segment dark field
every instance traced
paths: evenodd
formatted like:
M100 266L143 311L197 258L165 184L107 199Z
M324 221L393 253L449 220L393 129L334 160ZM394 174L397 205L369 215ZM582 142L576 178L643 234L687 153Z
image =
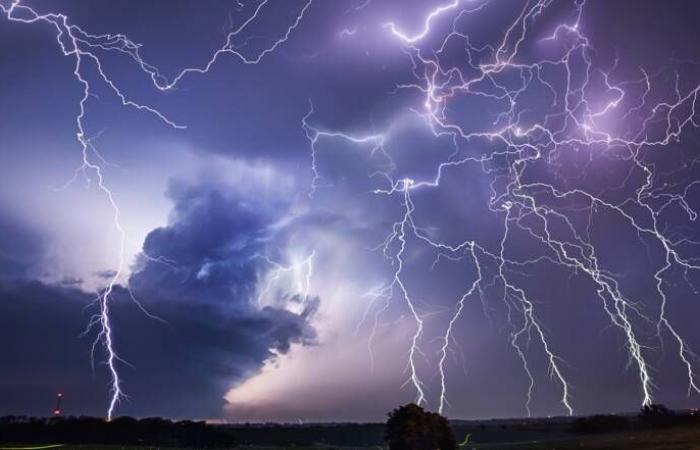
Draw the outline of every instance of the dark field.
M603 435L545 439L537 441L522 442L494 442L481 444L477 443L469 444L462 447L466 450L477 449L484 449L521 450L525 449L540 450L598 449L647 450L700 450L700 425L687 425L653 430L643 430L601 434ZM284 448L293 448L297 450L325 450L331 448L342 450L377 450L377 446L369 447L332 447L320 445L305 447L301 446L287 447L277 446L273 447L253 446L247 446L233 447L239 450L278 450ZM165 447L133 446L94 445L66 445L58 448L69 450L73 449L87 450L91 449L100 450L140 450L159 449ZM190 449L167 447L172 450L192 450ZM20 448L24 445L18 444L14 448ZM6 447L2 445L0 449Z
M652 430L642 430L612 433L590 436L583 436L563 438L545 439L539 441L521 442L511 442L489 443L468 445L464 448L473 449L486 449L519 450L523 449L544 450L594 449L653 450L700 450L700 425L691 425Z
M137 450L156 449L189 450L209 448L249 450L277 450L284 449L307 450L377 450L386 448L383 441L384 424L248 425L210 425L199 422L173 422L156 419L137 420L124 418L108 423L95 419L80 418L57 421L38 419L24 419L9 421L5 418L0 421L0 450L8 448L106 450ZM462 450L492 449L513 450L531 449L536 450L601 449L670 450L700 450L700 416L684 415L651 420L644 420L634 416L598 416L576 419L562 418L548 419L473 421L454 421L450 424ZM53 444L61 447L47 447Z

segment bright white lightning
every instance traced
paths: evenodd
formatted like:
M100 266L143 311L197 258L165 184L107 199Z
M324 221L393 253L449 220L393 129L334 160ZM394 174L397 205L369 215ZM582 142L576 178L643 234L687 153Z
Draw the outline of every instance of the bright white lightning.
M470 255L475 266L478 275L467 291L459 300L455 308L454 314L450 319L442 340L442 345L440 350L439 369L441 385L441 390L438 409L438 413L442 413L448 402L446 380L445 367L450 341L453 337L453 328L460 317L464 308L465 301L477 291L482 278L481 269L475 251L475 245L472 241L468 247Z
M309 119L314 113L314 106L310 100L308 113L302 119L302 127L310 144L311 150L311 168L312 172L311 189L308 194L310 198L313 196L317 188L321 187L321 175L317 165L317 146L320 139L338 139L355 144L371 145L371 155L379 152L388 160L387 165L393 168L393 161L384 149L384 144L387 137L387 133L381 134L372 134L357 136L345 133L333 131L323 131L316 128L309 123ZM374 175L385 176L383 172L372 174Z
M265 272L264 278L259 285L259 291L257 295L257 302L259 307L264 307L270 296L275 294L276 290L293 293L300 296L300 304L295 312L300 314L305 308L311 299L311 280L313 276L314 269L315 251L311 251L308 256L303 259L298 259L294 260L289 264L283 264L276 261L265 255L257 255L256 257L265 261L272 268Z
M669 238L659 223L659 216L669 205L679 205L693 222L698 216L685 199L690 188L700 181L695 181L675 194L654 186L654 168L639 155L643 148L663 147L679 139L684 129L700 126L696 109L700 85L683 93L676 78L675 99L650 104L651 78L644 70L642 80L611 82L612 69L606 72L593 67L590 44L580 27L586 0L574 1L571 18L555 27L541 42L557 42L565 47L560 57L533 61L521 51L525 42L535 34L537 19L554 4L553 0L528 1L497 43L475 48L468 34L459 29L459 18L480 11L486 2L468 8L465 1L453 0L428 12L417 34L404 33L393 21L385 24L411 59L416 82L396 87L420 91L425 99L415 110L436 136L445 136L468 143L477 140L503 145L506 149L479 156L459 156L458 146L448 160L440 164L434 177L426 180L408 180L397 174L390 154L384 149L385 133L357 137L339 132L320 132L309 124L310 112L302 122L312 146L312 192L319 187L318 144L321 137L377 146L393 164L380 174L391 187L376 189L375 194L398 196L405 212L381 247L394 267L393 279L387 287L372 292L372 302L362 317L363 325L375 300L385 300L377 315L384 312L397 287L416 320L416 332L411 343L409 367L419 403L426 400L423 381L417 375L414 360L423 326L401 277L408 234L437 249L447 259L462 259L467 251L476 268L477 278L459 299L442 336L437 369L441 384L438 409L441 413L447 404L445 363L451 337L468 296L500 282L510 321L520 316L520 326L513 325L510 342L522 364L528 381L525 409L529 416L535 380L521 339L533 332L547 356L551 377L562 387L561 404L572 415L571 390L561 362L535 311L534 303L507 273L546 261L573 273L586 275L594 284L597 297L610 321L624 335L631 363L637 368L644 406L653 403L654 383L635 320L655 323L660 341L664 332L669 333L678 349L678 357L687 370L688 392L700 393L694 367L695 355L667 316L666 276L674 266L686 273L700 269L697 259L679 254L678 245L689 240ZM505 220L499 253L491 253L472 240L453 245L429 239L413 221L415 206L409 191L439 188L444 172L466 164L481 167L485 174L494 174L489 208ZM654 276L661 307L657 319L649 318L635 301L625 296L615 275L600 267L597 250L590 238L590 228L580 231L563 211L559 211L540 198L545 197L586 203L591 218L596 210L605 210L623 219L641 237L649 238L660 245L666 255ZM616 205L582 189L565 190L549 184L523 180L525 169L544 158L551 164L567 150L574 148L627 149L627 160L644 173L647 181L635 189L635 196ZM490 128L466 132L447 106L453 99L480 97L504 106ZM604 119L615 113L632 94L627 88L634 85L646 86L641 98L623 113L623 121L639 115L641 122L633 135L615 134L600 126ZM509 260L507 242L511 229L517 228L542 244L549 254L530 260ZM522 99L537 84L552 93L552 112L539 121L526 124L521 115L528 108ZM469 71L444 64L442 57L450 40L462 41ZM600 77L611 100L596 109L588 91L594 77ZM626 210L633 203L647 212L649 220L636 218ZM451 30L438 29L434 21L452 16ZM548 78L547 69L561 69L565 75L555 82ZM499 78L506 73L519 73L520 82L503 82ZM485 286L488 260L499 268ZM655 137L649 128L658 123L665 124L665 132ZM436 50L424 42L443 36ZM507 186L497 189L496 179L508 177ZM554 231L562 227L570 234L567 238ZM574 67L573 58L583 60L583 67ZM392 254L388 247L400 243L398 252ZM576 87L573 83L574 74L583 79ZM369 344L376 331L376 315Z
M418 347L418 343L423 331L423 320L419 314L402 278L402 273L404 266L404 254L406 249L407 239L407 233L411 230L412 220L412 214L414 207L409 194L409 189L414 180L408 179L402 179L403 202L404 212L402 220L394 225L394 229L385 242L384 247L384 251L385 255L389 254L389 245L399 242L399 249L393 257L393 263L395 267L393 280L390 286L390 296L393 296L394 287L398 287L401 296L408 307L416 323L416 329L411 342L408 359L408 366L410 370L410 380L416 390L417 395L416 402L419 405L425 401L424 385L417 373L416 356L420 351Z
M91 175L96 178L98 188L105 196L113 212L113 225L119 234L117 268L109 279L107 285L99 294L97 300L99 313L90 320L87 332L94 327L98 329L93 349L101 343L107 355L106 362L110 376L110 393L106 419L111 420L119 402L124 396L116 362L126 363L116 354L113 328L110 316L110 307L114 290L126 270L125 251L127 237L120 221L121 213L113 192L105 183L102 164L104 160L93 145L85 130L84 123L88 101L91 95L91 85L83 72L84 66L91 63L97 71L99 78L119 100L121 104L153 115L170 127L181 129L186 127L171 120L158 110L130 99L103 69L102 62L96 51L112 51L130 57L138 66L141 72L150 77L155 87L161 90L173 89L184 76L190 73L207 73L222 54L234 55L245 64L256 64L287 41L293 32L299 25L314 0L307 0L291 25L271 45L252 55L245 55L234 46L232 39L239 34L258 17L261 10L269 1L263 0L257 5L253 13L237 28L228 34L225 44L215 51L204 68L185 68L171 80L162 75L158 69L144 60L139 53L141 45L133 42L127 36L107 34L99 35L92 34L71 23L65 14L57 13L41 14L31 7L21 4L21 0L13 0L7 5L0 2L0 10L8 21L27 24L46 24L55 29L57 42L62 54L75 59L74 76L84 90L79 103L79 113L76 118L77 131L76 135L82 151L82 165L75 173L83 173L86 178L91 179ZM161 320L147 312L129 291L132 299L149 317ZM98 162L92 161L91 153L97 156Z
M447 12L456 9L462 2L462 0L453 0L452 2L443 6L440 6L430 12L424 21L422 30L417 34L410 36L405 34L397 28L394 22L387 22L385 25L391 32L405 43L409 44L413 44L424 38L430 33L431 23L434 19Z
M398 86L402 89L416 89L426 96L418 111L437 136L447 135L466 142L479 139L506 145L506 149L487 156L453 158L440 165L433 180L416 181L393 177L395 168L384 147L386 133L357 136L331 131L321 131L308 124L314 106L302 122L312 147L312 193L322 185L317 162L319 141L338 139L360 145L369 145L386 156L389 168L377 174L389 181L391 187L375 193L399 196L404 210L383 247L395 270L392 282L376 296L388 300L398 290L417 324L409 356L410 380L415 388L419 404L427 399L414 362L424 324L402 279L407 239L410 235L450 255L470 256L479 275L458 301L443 335L438 372L441 380L440 411L447 405L445 360L455 324L461 316L466 298L480 288L487 270L483 260L494 262L500 270L491 276L503 286L503 300L519 312L523 326L514 326L511 341L529 379L526 408L529 414L535 380L518 338L534 331L548 357L551 375L562 387L562 405L571 414L569 387L557 356L524 290L509 280L508 270L548 261L573 272L585 274L596 285L597 295L612 324L624 334L630 359L638 369L643 405L653 402L653 381L632 317L650 320L621 290L616 277L599 266L597 251L587 235L570 222L567 215L539 200L545 194L555 198L586 201L591 212L600 207L614 213L627 222L640 236L648 237L660 245L666 255L654 275L661 308L656 324L660 339L664 331L670 334L678 348L678 357L687 369L688 391L700 393L693 365L694 353L667 316L666 278L673 267L686 272L700 269L695 259L683 255L678 248L679 241L666 235L658 217L669 204L679 204L693 221L697 216L686 200L688 188L679 193L668 193L654 187L654 167L643 160L640 149L665 146L678 140L686 128L699 126L696 109L700 86L683 93L676 86L676 98L649 106L650 77L644 72L645 91L638 104L628 110L624 117L645 113L638 132L632 136L613 134L600 125L604 117L619 108L626 94L625 83L614 84L605 72L605 85L615 99L593 110L583 87L571 87L572 56L583 55L585 83L596 73L589 56L589 43L580 26L585 1L575 1L575 19L558 25L544 41L571 38L563 55L557 59L528 62L520 61L520 50L538 17L553 4L553 0L528 1L498 43L478 49L470 43L468 35L457 29L456 18L478 11L463 9L463 2L456 0L430 11L417 35L404 34L392 21L386 26L405 48L414 65L415 84ZM284 43L300 24L312 1L306 2L291 25L272 45L250 56L232 42L263 10L268 0L261 0L247 20L230 34L202 68L186 68L170 79L140 57L139 45L122 35L93 35L70 23L64 14L40 14L16 0L0 9L10 22L43 23L53 27L63 55L75 58L75 77L84 88L77 120L77 137L82 149L82 172L93 175L112 208L115 229L119 232L119 263L115 274L99 297L98 338L108 353L107 363L112 377L109 419L122 394L109 312L110 300L119 278L124 272L124 249L126 236L119 222L120 212L111 190L103 183L102 166L91 159L91 145L82 125L91 88L82 71L85 64L94 64L102 81L123 104L154 115L170 127L183 128L155 109L130 100L104 71L95 50L118 52L133 59L159 90L173 90L187 73L207 73L221 55L229 54L246 64L256 64ZM438 187L445 170L468 164L480 165L487 174L496 169L486 167L500 157L508 160L509 185L501 191L492 186L491 210L503 216L504 224L500 253L492 254L471 240L452 246L428 239L413 221L415 206L409 192ZM630 162L646 174L646 181L629 201L647 211L650 224L631 216L625 208L630 203L613 204L580 189L564 190L548 184L523 181L522 172L533 162L559 154L572 146L610 148L614 146L628 149ZM495 119L493 128L469 133L450 117L448 102L462 95L475 95L510 105ZM564 105L539 123L524 123L518 110L522 96L535 82L547 87L554 95L553 105ZM545 246L553 254L524 262L508 259L506 243L510 228L517 227ZM476 75L441 65L440 55L450 39L461 39L469 56L469 65ZM453 14L456 19L438 52L423 52L422 40L442 32L434 27L436 18ZM562 93L542 75L545 67L558 67L566 72L566 86ZM519 72L522 84L514 87L499 83L498 76L508 71ZM665 132L655 138L647 129L659 122L665 123ZM570 231L570 238L563 239L551 230L562 225ZM476 64L471 57L488 51L491 61ZM551 125L561 118L572 128ZM389 252L390 243L399 245L399 252ZM526 223L527 218L536 218L537 227ZM662 198L667 201L660 207L654 202ZM312 272L309 261L307 276Z

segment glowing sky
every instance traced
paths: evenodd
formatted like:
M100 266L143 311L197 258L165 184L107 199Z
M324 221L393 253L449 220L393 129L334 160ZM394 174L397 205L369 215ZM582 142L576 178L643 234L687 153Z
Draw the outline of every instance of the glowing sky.
M125 415L260 421L381 420L396 404L418 401L453 418L578 414L636 410L642 403L661 402L677 408L696 406L700 400L700 363L693 351L700 348L700 231L696 221L700 200L700 116L695 110L700 87L699 6L694 1L408 0L74 1L0 1L0 414L49 414L57 391L64 392L65 414Z

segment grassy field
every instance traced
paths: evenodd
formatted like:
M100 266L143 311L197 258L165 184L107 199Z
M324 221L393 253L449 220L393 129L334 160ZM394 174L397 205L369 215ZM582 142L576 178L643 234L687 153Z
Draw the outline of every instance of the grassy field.
M700 426L684 426L659 429L584 436L575 438L556 438L525 442L493 442L482 444L471 442L461 448L465 450L493 449L506 450L566 450L579 449L612 450L700 450ZM65 445L58 447L51 447L66 450L156 450L164 447L145 447L86 445ZM288 448L296 450L326 450L330 449L349 450L377 450L379 447L349 447L343 448L319 445L315 447L305 447L297 446ZM28 449L49 449L48 444L31 446L4 444L0 444L0 450L21 448ZM239 447L235 450L280 450L286 447ZM168 450L196 450L194 449L178 449L168 448Z
M581 449L612 450L700 450L700 426L685 426L651 430L626 432L570 438L563 438L547 440L526 442L480 444L475 443L467 445L468 449L531 450L562 450Z

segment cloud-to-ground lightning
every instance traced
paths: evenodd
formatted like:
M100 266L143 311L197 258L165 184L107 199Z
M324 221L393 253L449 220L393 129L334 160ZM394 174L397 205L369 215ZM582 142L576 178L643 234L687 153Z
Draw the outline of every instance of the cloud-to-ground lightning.
M367 293L371 300L358 327L371 323L368 344L373 365L372 346L380 319L395 299L409 312L412 327L407 356L407 385L414 387L417 403L433 405L441 413L449 409L448 356L470 299L497 300L505 309L509 325L508 341L525 377L524 412L531 415L537 376L530 352L541 352L564 413L573 414L577 405L568 365L553 333L548 329L537 298L519 279L526 270L547 265L585 280L594 289L591 298L623 342L638 381L642 406L655 400L654 370L643 326L654 328L660 347L668 337L687 378L688 394L700 394L696 355L670 316L675 272L697 294L689 275L700 269L700 260L685 249L685 244L700 244L665 227L664 214L675 207L693 224L698 217L687 197L699 180L666 183L649 155L672 146L690 129L700 127L697 106L700 84L688 88L678 73L671 93L655 91L656 74L640 69L637 78L620 80L615 72L618 60L603 68L585 31L587 0L570 0L567 13L552 24L550 16L559 14L554 0L527 0L510 14L514 18L487 43L477 44L465 22L484 13L496 0L446 0L423 15L416 30L407 32L398 19L380 23L384 38L409 58L412 80L396 86L395 94L407 92L420 98L410 109L437 139L448 138L455 150L428 176L405 175L387 144L400 127L354 134L322 128L314 123L316 113L312 101L301 125L311 149L311 201L318 189L328 188L319 161L334 142L361 147L382 160L380 167L372 166L369 175L379 185L372 193L396 201L401 211L378 248L391 266L387 283ZM155 92L174 91L190 76L208 74L222 57L231 57L243 66L257 64L284 45L303 22L314 0L299 0L289 23L258 48L247 32L263 15L274 11L269 0L237 4L246 15L239 25L229 25L222 45L205 56L203 63L167 74L141 56L142 45L121 34L93 34L76 25L63 13L43 13L16 0L0 0L0 10L9 22L50 27L62 54L74 62L73 75L83 94L77 100L76 135L82 158L76 173L94 181L109 206L117 236L118 261L95 301L99 310L88 325L96 334L94 349L102 345L111 382L107 418L111 419L125 394L118 367L125 362L117 351L110 311L114 295L128 271L125 250L127 238L116 195L105 179L106 163L94 145L85 124L95 84L106 87L123 105L154 117L167 127L186 128L158 109L132 99L105 67L106 55L127 59ZM499 220L497 247L473 238L447 242L424 230L420 194L443 188L445 174L464 168L476 169L489 181L487 207ZM419 367L427 325L426 315L407 281L413 243L429 247L439 261L461 261L467 269L464 287L450 304L449 316L439 333L436 363L431 369L440 383L435 402ZM622 276L603 264L604 253L593 237L593 222L603 213L622 222L641 244L663 256L652 259L655 311L644 304L624 286ZM559 171L572 153L609 157L627 165L627 174L611 188L632 193L619 201L604 192L576 185ZM303 309L309 302L316 255L313 251L284 265L262 254L269 267L259 285L258 302L263 303L279 282L291 284ZM494 113L487 125L472 125L459 108L475 99L489 104ZM514 242L524 237L538 248L538 255L523 257ZM357 1L352 11L369 9L373 1ZM358 37L357 28L345 28L339 35ZM588 165L576 176L585 180L590 170ZM461 52L457 63L451 52L458 46ZM584 226L573 216L588 215ZM478 146L488 146L488 152L476 154ZM547 50L531 50L537 42Z
M102 345L106 354L106 362L111 380L107 419L111 420L119 402L125 395L118 369L118 362L126 363L118 355L115 344L110 308L115 288L121 281L127 269L125 255L127 236L120 219L121 213L113 191L106 183L104 177L104 160L94 146L85 128L88 101L93 94L91 82L86 72L88 65L97 70L98 82L103 83L119 100L121 104L152 115L168 126L178 129L185 129L184 125L176 123L159 110L132 100L117 84L103 67L103 59L97 50L112 52L128 56L137 64L139 73L147 75L158 90L173 90L182 78L191 73L206 74L222 55L233 55L245 64L256 64L286 42L301 22L313 0L307 0L302 6L294 20L272 44L249 54L245 52L232 40L259 17L268 0L261 0L242 24L228 33L224 44L214 52L204 67L187 67L171 78L164 76L159 69L142 58L140 52L141 46L122 34L92 34L71 22L68 16L62 13L42 13L18 0L7 2L0 2L0 10L7 21L29 25L34 24L47 25L55 30L58 47L64 56L74 58L74 77L82 88L82 97L78 100L79 112L76 118L76 136L82 152L82 163L75 173L84 175L88 180L96 180L97 187L106 199L112 211L113 225L118 234L118 261L107 282L97 297L98 313L90 320L87 331L97 328L93 352L98 344ZM143 311L143 308L130 292L131 297ZM144 311L150 317L157 318Z
M679 269L692 290L697 291L686 275L700 268L696 258L681 251L686 238L669 235L660 222L663 211L677 204L692 222L698 217L686 199L688 192L698 181L678 185L658 184L655 167L643 155L678 141L685 130L700 126L696 109L700 85L682 92L677 74L675 91L670 99L652 100L652 79L644 69L638 79L613 82L612 69L599 68L593 61L593 47L582 30L586 0L572 1L566 19L543 30L537 22L553 8L553 0L527 1L496 41L476 47L461 19L480 13L489 2L452 0L429 11L415 34L404 30L395 21L386 22L387 38L397 41L411 60L415 81L397 86L397 90L414 90L423 95L422 105L412 108L436 137L450 137L454 143L486 143L493 148L492 154L470 155L456 145L451 156L440 164L433 178L412 180L400 173L384 146L387 132L355 136L333 131L319 131L310 124L313 110L302 120L312 151L312 192L321 186L318 165L320 139L339 140L380 149L391 163L379 173L389 186L376 189L374 193L398 197L404 211L381 248L392 263L393 277L386 287L372 292L371 299L387 299L398 293L415 319L416 331L411 340L408 365L418 403L428 402L425 386L415 366L424 324L403 278L408 235L450 259L470 258L476 274L457 303L442 335L436 371L441 381L437 407L441 413L448 403L445 364L455 325L463 313L466 299L476 294L500 298L505 303L512 326L510 341L528 379L525 408L529 416L535 381L525 342L534 335L547 360L550 375L561 388L561 403L566 413L573 414L575 405L563 358L537 313L536 303L511 274L541 263L554 264L573 274L584 275L595 287L595 296L613 326L619 330L626 343L629 360L638 372L642 406L653 403L655 387L645 344L640 340L641 324L655 324L660 343L664 334L671 337L687 373L688 393L700 393L693 351L669 318L667 287L672 270ZM425 234L414 218L413 192L441 187L443 174L460 166L480 168L491 180L488 208L504 220L499 249L489 249L473 239L458 243L439 242ZM623 220L644 246L653 241L665 256L656 265L654 276L659 309L655 317L621 288L619 275L601 267L599 250L591 238L591 222L599 210ZM554 173L565 155L578 150L614 154L643 176L643 183L631 187L630 175L619 184L635 193L621 202L610 201L599 193L537 179L535 166L545 163ZM465 120L453 105L471 99L488 100L498 112L488 128L472 130L461 124ZM511 255L510 243L514 229L527 235L542 247L542 256L524 260ZM555 56L538 58L524 48L532 42L555 43L559 49ZM567 209L554 206L556 201L570 202L590 216L587 228L575 223ZM447 50L457 42L465 55L457 64L448 63ZM546 91L548 99L532 105L532 92ZM617 120L626 123L625 131L616 131L607 123ZM529 110L540 111L527 121L524 117ZM376 314L387 311L385 302ZM369 340L375 335L376 321ZM632 89L642 87L641 95ZM368 319L369 308L361 320Z

